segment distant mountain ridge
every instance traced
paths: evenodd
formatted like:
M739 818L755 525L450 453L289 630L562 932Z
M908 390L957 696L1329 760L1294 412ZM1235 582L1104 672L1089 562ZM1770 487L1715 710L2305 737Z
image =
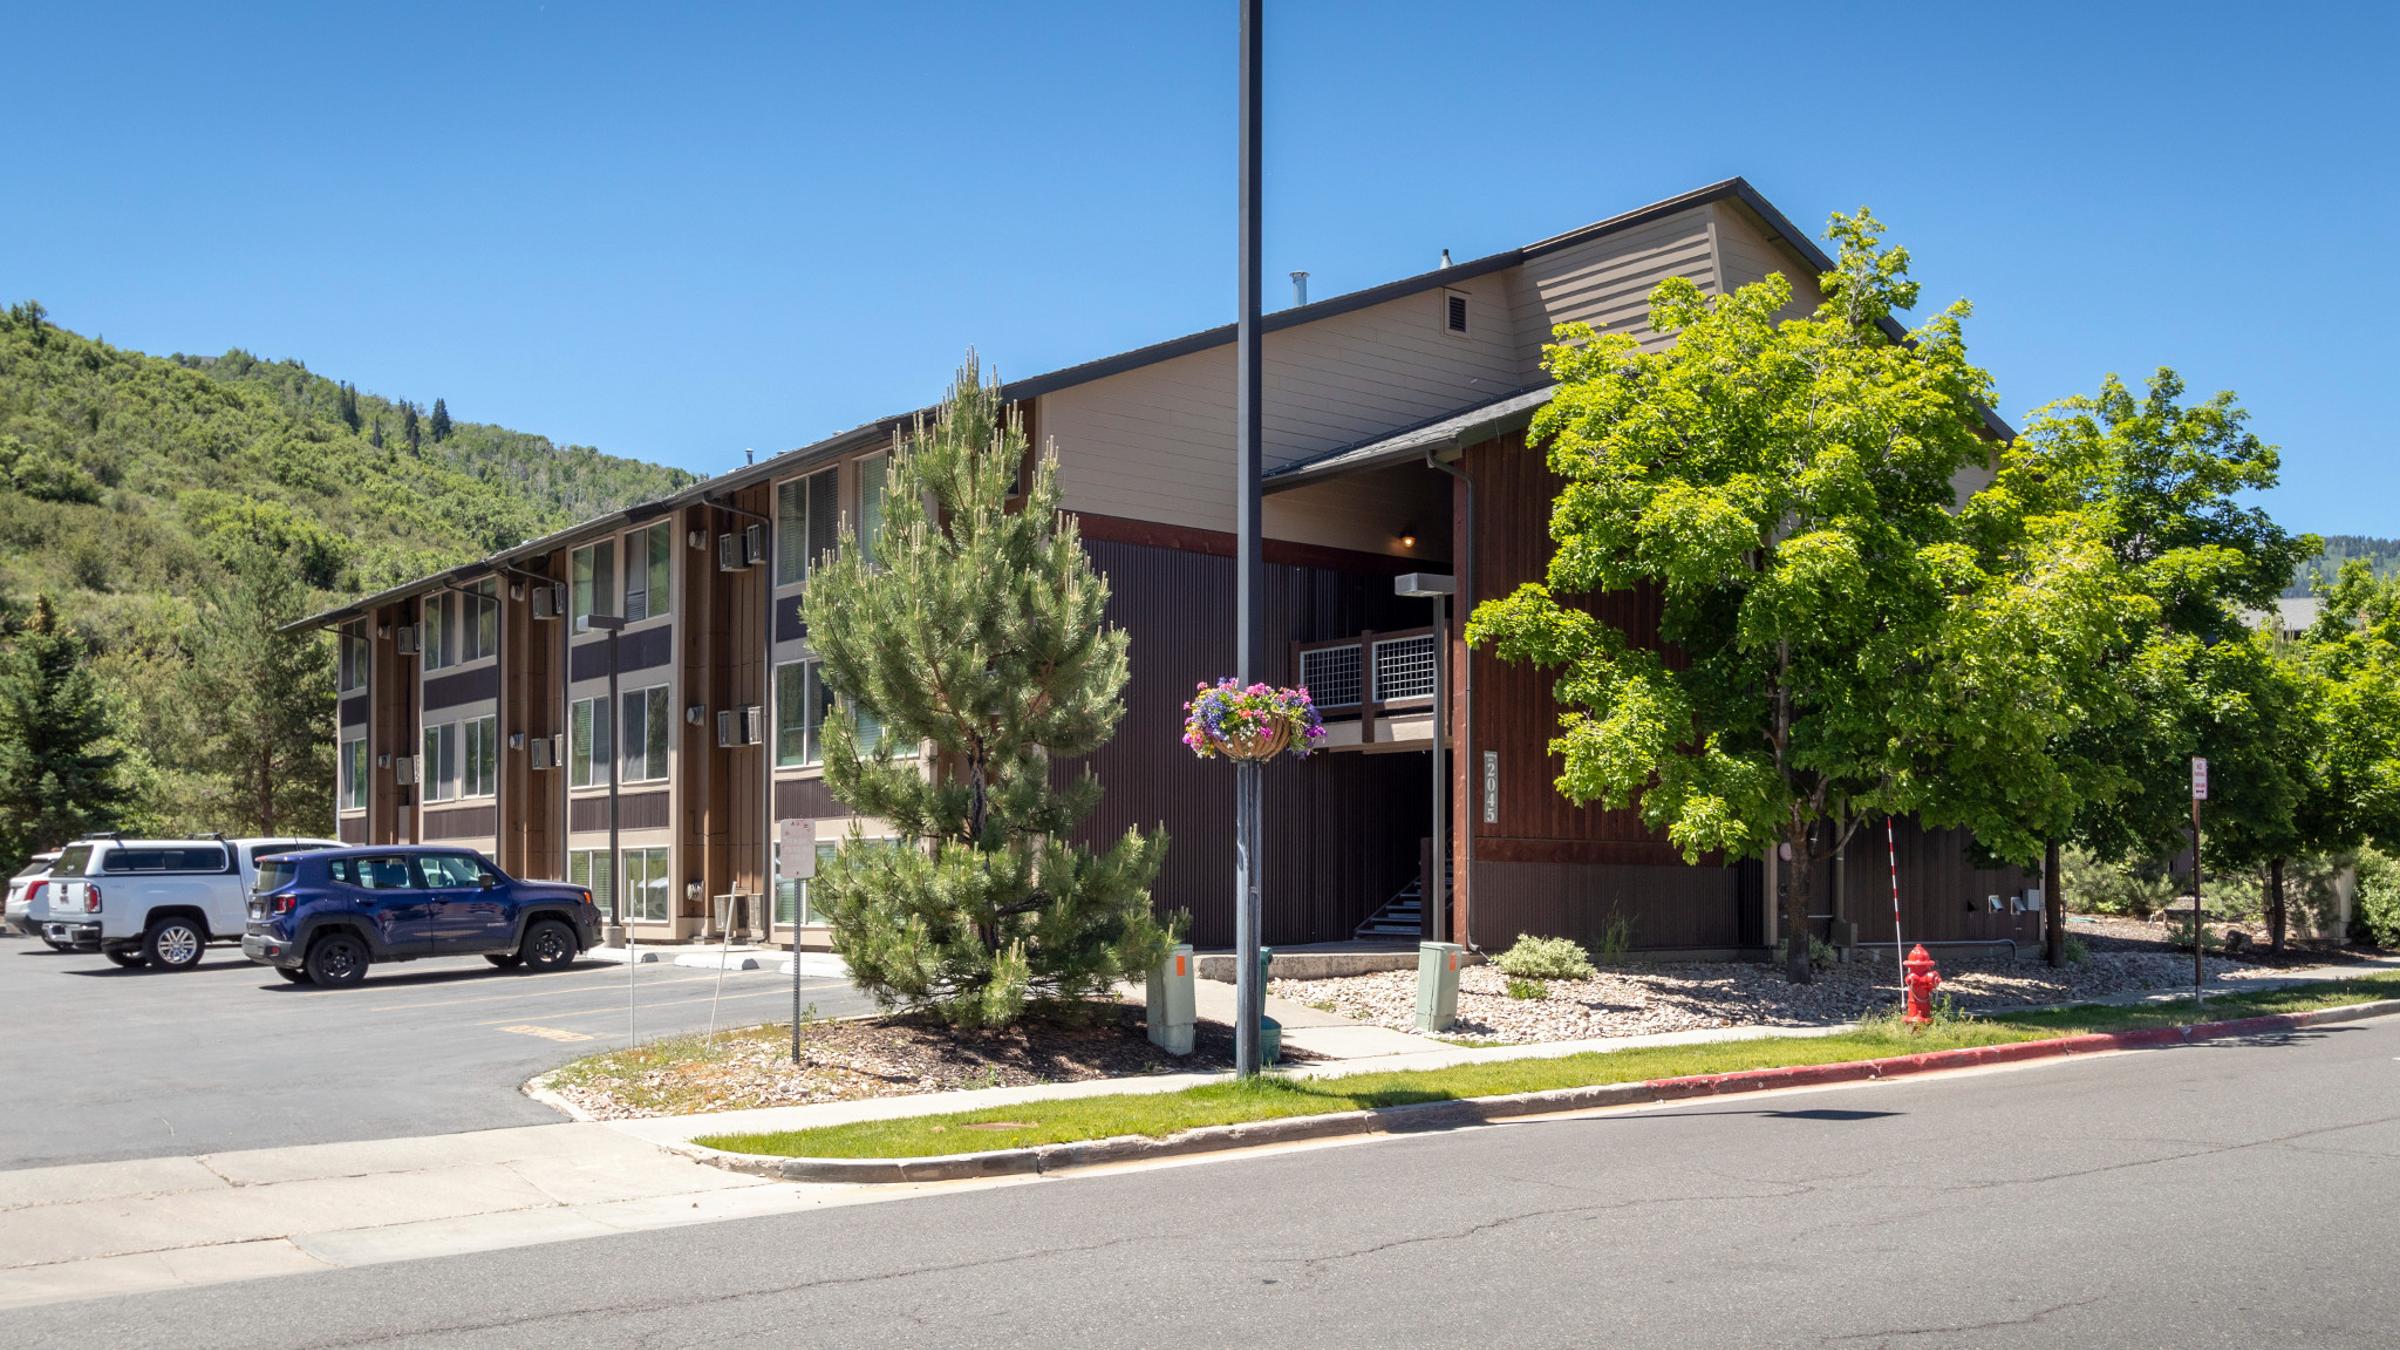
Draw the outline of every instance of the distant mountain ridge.
M2310 581L2312 573L2323 575L2328 581L2337 574L2344 562L2354 558L2366 559L2379 577L2400 574L2400 540L2356 535L2323 535L2325 548L2319 555L2299 566L2291 585L2282 593L2287 597L2302 597L2312 593Z

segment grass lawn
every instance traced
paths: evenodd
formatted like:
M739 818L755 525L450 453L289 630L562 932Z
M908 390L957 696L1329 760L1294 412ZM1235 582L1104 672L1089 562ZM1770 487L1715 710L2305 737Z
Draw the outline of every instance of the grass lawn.
M1495 1061L1447 1068L1315 1078L1264 1078L1247 1084L1225 1083L1157 1094L1126 1094L1022 1103L1009 1107L775 1132L701 1137L704 1146L754 1154L843 1158L920 1157L1132 1135L1163 1137L1191 1128L1437 1101L1765 1068L1805 1066L2048 1038L2063 1035L2180 1024L2191 1017L2186 1003L2124 1007L2097 1005L1944 1022L1918 1032L1887 1020L1824 1037L1778 1037ZM2400 973L2208 998L2208 1020L2313 1010L2400 996Z

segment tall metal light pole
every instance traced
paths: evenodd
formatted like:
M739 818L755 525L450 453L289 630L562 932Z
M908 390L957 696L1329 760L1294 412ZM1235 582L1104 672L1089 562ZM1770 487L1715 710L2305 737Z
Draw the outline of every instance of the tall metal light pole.
M621 911L622 878L619 833L619 763L623 748L616 743L619 726L619 637L627 621L621 616L592 614L583 617L578 624L583 631L606 631L609 655L607 709L610 751L608 767L609 875L609 923L603 935L604 945L623 949L626 934ZM600 731L596 725L593 735L597 739Z
M1261 343L1261 212L1263 0L1240 0L1237 384L1237 609L1236 678L1244 687L1258 679L1263 639L1263 573L1261 544L1262 410L1263 365ZM1259 960L1260 924L1261 765L1240 759L1236 763L1236 1073L1243 1080L1258 1075L1265 994Z

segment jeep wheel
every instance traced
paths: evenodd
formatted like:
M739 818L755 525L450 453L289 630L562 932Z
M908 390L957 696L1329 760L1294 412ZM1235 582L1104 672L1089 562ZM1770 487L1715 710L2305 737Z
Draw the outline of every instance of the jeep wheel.
M131 969L144 967L148 962L148 957L142 949L111 949L103 953L108 960L121 967Z
M170 917L154 921L143 938L142 951L153 967L163 970L187 970L199 964L206 948L206 936L200 925L189 918Z
M561 969L572 963L578 953L575 937L566 924L554 919L536 921L528 932L518 954L532 970L539 972Z
M276 974L286 981L295 984L308 984L313 982L305 969L284 967L273 967Z
M521 965L524 959L523 954L516 952L490 953L485 955L484 959L493 966L500 969L514 969Z
M320 987L333 988L352 986L363 980L369 961L368 953L361 940L347 933L336 932L323 935L310 947L303 967L309 980Z

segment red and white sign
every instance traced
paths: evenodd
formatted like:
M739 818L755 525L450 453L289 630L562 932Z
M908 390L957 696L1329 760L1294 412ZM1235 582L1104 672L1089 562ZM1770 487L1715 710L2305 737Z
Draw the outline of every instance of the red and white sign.
M2208 761L2201 757L2194 757L2191 762L2192 788L2192 798L2196 801L2208 800L2209 792Z

